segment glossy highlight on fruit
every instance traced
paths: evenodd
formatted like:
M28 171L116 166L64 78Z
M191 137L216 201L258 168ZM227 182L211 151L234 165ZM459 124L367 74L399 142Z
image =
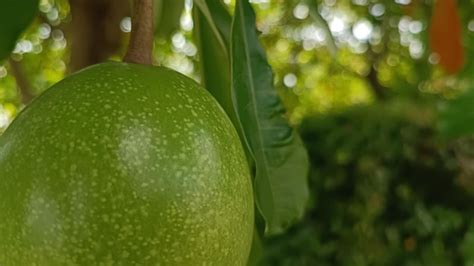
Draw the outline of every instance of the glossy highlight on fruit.
M245 265L249 254L253 231L253 200L250 176L244 153L237 134L230 121L215 100L193 80L166 68L111 62L90 67L68 77L48 90L23 111L0 138L0 266L32 265Z

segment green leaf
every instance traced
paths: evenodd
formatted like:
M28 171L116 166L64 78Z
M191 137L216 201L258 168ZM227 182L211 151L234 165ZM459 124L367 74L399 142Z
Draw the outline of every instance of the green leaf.
M222 2L214 0L196 0L201 3L195 6L193 11L194 23L194 31L195 43L197 44L200 58L201 82L204 87L210 92L223 108L237 129L241 127L235 112L232 100L231 89L230 59L229 55L232 17L231 16ZM252 159L247 146L243 146L250 166L253 164ZM245 137L242 131L237 130L242 141L245 144Z
M229 47L228 42L231 37L225 37L225 35L230 36L228 26L225 24L228 23L228 19L221 9L226 9L219 0L194 0L194 3L198 8L207 21L209 26L214 33L214 35L219 43L222 47L226 47L226 51ZM226 44L225 38L228 39Z
M257 228L255 228L253 238L252 245L247 266L256 266L261 264L259 263L263 253L263 246L261 240L261 239L258 233Z
M155 16L156 20L155 29L155 34L158 38L167 39L180 27L180 19L184 9L184 0L155 0Z
M439 121L438 128L441 136L448 139L453 138L459 137L467 135L474 133L474 88L471 88L466 92L455 99L451 101L447 102L441 107L439 115Z
M230 48L231 30L232 18L224 3L220 0L204 0L210 13L216 28L220 34L224 43L228 51ZM199 2L203 0L197 0ZM210 27L213 28L215 27Z
M307 183L307 178L309 165L307 153L297 132L290 127L284 116L285 111L273 85L273 75L263 50L259 43L255 23L255 14L248 0L237 0L232 30L231 58L232 74L232 89L234 104L248 143L255 159L256 163L255 193L257 206L265 220L265 235L282 233L290 225L303 216L306 203L309 195Z
M212 0L204 0L198 8L195 7L193 11L194 21L194 33L195 41L198 47L201 69L200 67L202 84L217 100L235 124L237 120L235 114L232 103L231 92L230 64L228 47L229 43L224 40L230 40L231 23L232 19L229 13L220 1ZM210 20L203 11L208 10L212 15ZM219 41L220 38L224 42ZM217 31L212 29L218 29Z
M4 0L1 2L0 15L0 61L2 61L9 56L9 55L14 48L17 40L21 34L30 24L34 18L37 12L39 0Z

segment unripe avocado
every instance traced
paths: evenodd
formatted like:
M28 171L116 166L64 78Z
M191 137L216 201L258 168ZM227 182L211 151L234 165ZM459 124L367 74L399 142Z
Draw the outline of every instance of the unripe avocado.
M216 101L194 81L174 71L164 68L122 63L102 63L71 75L48 90L21 113L0 138L0 266L34 265L43 266L68 265L245 265L249 254L253 231L253 198L249 171L242 147L235 129Z

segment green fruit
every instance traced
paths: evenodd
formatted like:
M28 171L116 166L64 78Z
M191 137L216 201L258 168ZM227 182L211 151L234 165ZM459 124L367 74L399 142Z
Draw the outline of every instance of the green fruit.
M65 79L47 91L23 111L0 138L0 266L32 265L244 265L248 258L253 230L253 199L249 172L241 144L231 123L217 103L208 93L192 80L176 72L163 68L121 63L107 63L91 67Z

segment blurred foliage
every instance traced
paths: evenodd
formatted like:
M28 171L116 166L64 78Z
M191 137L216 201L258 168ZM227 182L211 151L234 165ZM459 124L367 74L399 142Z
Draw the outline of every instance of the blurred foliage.
M431 53L428 41L428 32L433 1L424 1L418 0L404 1L333 0L307 1L289 0L275 4L271 3L261 4L259 28L262 32L262 37L268 49L270 62L274 68L278 87L292 113L293 122L299 122L306 114L328 112L345 108L354 104L369 103L379 98L378 91L381 90L390 97L407 97L414 98L427 94L443 97L465 90L472 81L472 60L468 60L467 64L459 75L455 76L446 75L436 64L439 60L437 55ZM473 56L474 24L474 13L467 11L472 9L473 1L458 1L462 21L464 42L467 53L466 58ZM309 14L307 3L316 3L320 14L327 21L338 47L338 51L334 59L325 44L327 37L324 30Z
M366 106L356 106L334 114L311 116L303 121L301 131L309 151L313 169L310 181L312 200L305 220L284 235L265 240L264 265L460 265L472 265L474 256L474 210L472 204L474 195L458 182L460 171L455 159L453 147L437 144L434 130L435 114L429 102L394 100L386 103Z
M303 136L310 152L313 170L311 176L311 203L305 220L284 235L264 240L264 265L471 265L474 261L474 222L469 204L474 198L474 140L469 135L449 143L440 143L436 136L437 108L445 105L446 100L458 97L474 83L474 44L474 0L457 1L461 20L462 41L465 51L464 69L454 75L445 73L439 65L439 55L432 53L429 41L429 30L434 0L251 0L257 12L257 24L266 53L275 73L274 82L293 123L301 124ZM68 0L40 0L39 15L18 41L10 59L20 63L34 95L38 95L66 75L71 51L69 26L71 17ZM154 61L199 80L200 60L193 36L192 1L186 0L179 22L179 28L155 39ZM23 106L15 76L6 60L0 67L0 134ZM444 121L464 129L470 125L460 114L469 114L470 101L460 99L461 106L455 106ZM124 18L119 26L126 35L130 30L130 18ZM234 0L224 0L230 10L234 9ZM120 53L110 59L120 60ZM320 16L310 15L315 9Z
M470 123L470 121L474 121L474 88L471 88L465 92L455 99L451 101L447 101L440 104L440 113L438 127L439 125L439 132L443 137L448 139L462 136L471 135L474 133L474 123Z
M354 104L370 103L380 97L380 93L395 97L417 97L421 94L432 94L444 97L455 95L467 88L472 81L473 62L467 59L464 69L457 75L446 75L436 64L440 58L430 52L428 33L433 0L388 1L384 0L289 0L285 1L253 0L257 12L258 28L269 59L275 73L275 83L295 124L308 114L330 112L348 107ZM38 94L62 78L67 71L70 46L68 28L71 18L68 0L41 0L39 16L17 44L12 57L23 64L34 94ZM186 0L184 10L179 21L180 27L165 38L156 37L154 54L157 62L199 80L199 57L193 36L192 1ZM21 106L9 66L6 62L0 69L0 132ZM474 56L474 13L470 12L474 3L470 1L458 1L462 25L463 41L467 58ZM125 33L130 31L130 19L125 17L120 26ZM328 39L333 39L338 50L334 55L331 43ZM324 21L311 14L310 10L316 10ZM235 1L225 0L232 11ZM115 60L121 58L119 54L111 58Z

